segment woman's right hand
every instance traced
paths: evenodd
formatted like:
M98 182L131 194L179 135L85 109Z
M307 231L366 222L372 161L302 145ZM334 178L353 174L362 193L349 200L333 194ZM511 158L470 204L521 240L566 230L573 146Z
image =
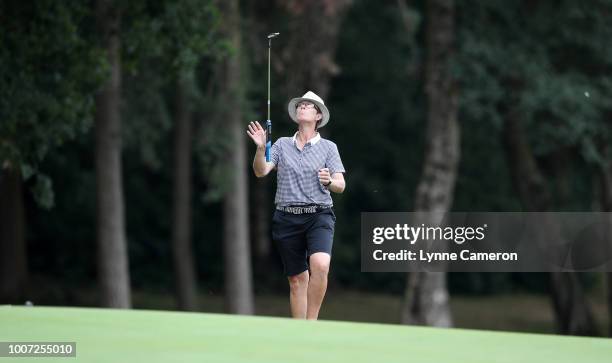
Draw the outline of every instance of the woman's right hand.
M266 143L266 132L258 122L259 121L254 121L256 122L250 122L248 126L247 134L249 135L256 145L258 147L264 147Z

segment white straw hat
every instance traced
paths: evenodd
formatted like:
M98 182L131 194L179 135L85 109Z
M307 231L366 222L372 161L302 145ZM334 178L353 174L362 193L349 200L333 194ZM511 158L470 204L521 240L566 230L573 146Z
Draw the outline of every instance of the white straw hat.
M292 120L298 123L296 115L296 106L299 102L306 101L314 103L318 107L322 114L322 118L319 127L320 128L324 126L328 123L330 116L329 110L328 110L323 101L318 95L311 91L309 91L301 97L295 98L291 100L288 104L288 113Z

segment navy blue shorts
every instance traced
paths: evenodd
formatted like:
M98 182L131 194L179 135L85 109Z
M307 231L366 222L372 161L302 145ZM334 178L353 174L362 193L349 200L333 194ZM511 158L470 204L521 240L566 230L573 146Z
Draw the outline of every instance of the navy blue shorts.
M272 220L272 238L279 252L283 263L285 276L291 276L301 273L309 269L308 259L313 253L324 252L331 256L334 230L336 218L332 208L328 208L314 213L294 214L287 212L275 210Z

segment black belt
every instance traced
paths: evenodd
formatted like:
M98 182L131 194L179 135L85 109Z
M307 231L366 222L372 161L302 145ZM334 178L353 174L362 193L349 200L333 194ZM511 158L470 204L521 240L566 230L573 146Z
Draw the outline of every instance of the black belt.
M292 214L315 213L319 211L331 208L333 206L311 205L304 205L302 206L277 206L276 209L282 211L287 212Z

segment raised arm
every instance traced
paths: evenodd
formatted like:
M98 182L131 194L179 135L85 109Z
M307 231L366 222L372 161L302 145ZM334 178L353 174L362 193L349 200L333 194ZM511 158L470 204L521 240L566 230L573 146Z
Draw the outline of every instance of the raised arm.
M255 144L257 149L255 155L253 162L253 166L254 174L259 178L263 177L269 174L274 168L275 164L271 162L266 162L265 157L265 153L266 135L264 130L256 120L255 122L249 122L247 133L251 138Z

